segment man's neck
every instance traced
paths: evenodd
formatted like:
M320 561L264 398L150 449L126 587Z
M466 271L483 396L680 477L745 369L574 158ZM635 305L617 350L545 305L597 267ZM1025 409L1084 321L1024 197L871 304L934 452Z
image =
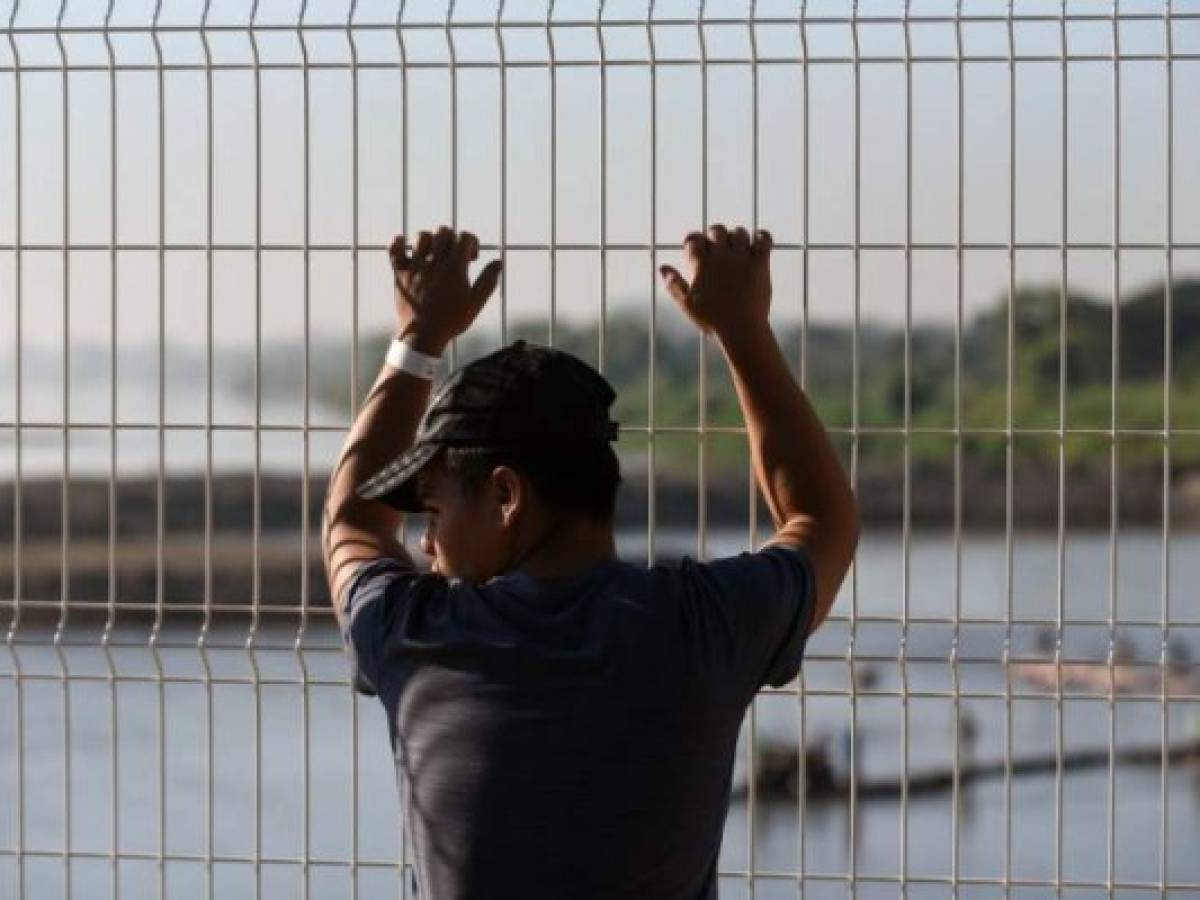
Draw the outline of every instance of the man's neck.
M616 554L612 523L580 519L574 519L567 522L548 521L526 551L526 556L513 568L535 578L546 579L566 577L584 571L596 564L616 558Z

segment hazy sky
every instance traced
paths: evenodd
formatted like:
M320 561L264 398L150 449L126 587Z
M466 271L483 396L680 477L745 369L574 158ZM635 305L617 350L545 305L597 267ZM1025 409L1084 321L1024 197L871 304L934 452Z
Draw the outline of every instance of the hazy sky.
M855 99L859 110L859 238L864 244L893 244L916 243L955 243L960 148L964 242L1003 245L1009 238L1009 189L1014 177L1016 241L1056 244L1063 235L1063 65L1055 61L987 61L1008 51L1005 22L963 23L962 122L957 114L959 69L953 61L929 61L956 51L953 24L915 21L908 34L912 65L868 60L905 54L905 33L900 23L860 23L861 67L830 61L853 51L849 24L809 22L808 110L801 64L765 64L757 71L757 131L752 106L756 85L747 26L705 25L704 36L710 63L705 83L699 60L697 24L655 25L656 71L648 61L646 28L604 28L608 66L566 64L596 59L596 29L561 25L596 5L559 2L552 34L558 67L519 67L521 61L547 59L546 29L509 26L502 31L508 69L468 67L499 59L495 31L468 26L495 16L493 3L459 3L452 35L460 68L451 80L444 30L417 27L420 21L443 21L445 4L412 1L402 29L410 69L406 95L395 30L369 27L394 20L396 3L358 3L353 38L360 68L301 69L268 67L302 60L297 31L256 31L260 98L251 69L169 70L161 74L151 71L34 71L60 62L54 35L14 32L21 72L21 209L16 210L16 81L8 39L0 43L0 334L13 346L16 241L53 247L64 242L64 205L70 217L70 244L98 247L72 251L67 279L60 249L24 251L21 294L24 345L62 344L65 285L69 287L71 342L110 341L113 196L117 244L149 247L117 251L118 334L121 345L156 339L161 299L168 341L204 346L208 269L204 247L212 188L212 242L248 248L214 251L211 282L217 340L230 346L253 340L256 297L265 341L303 334L305 253L295 248L307 243L345 247L357 241L382 246L394 232L448 222L476 231L484 243L508 245L539 244L557 242L607 246L607 307L646 311L655 280L649 252L612 249L622 243L676 244L686 231L713 220L768 226L779 243L848 244L854 241ZM1068 240L1104 245L1113 239L1114 184L1119 186L1121 241L1165 242L1167 121L1174 127L1174 243L1200 243L1200 59L1173 63L1173 106L1168 110L1166 63L1132 57L1120 63L1117 119L1112 61L1074 61L1067 68ZM573 250L548 251L509 249L504 297L508 317L556 315L578 321L599 315L601 262L597 249ZM345 249L311 249L308 258L310 326L314 335L347 336L354 293L352 253ZM859 256L861 314L898 323L905 317L907 271L903 249L864 249ZM949 319L955 314L958 252L931 248L911 254L913 315ZM853 255L845 249L809 250L811 314L845 319L852 313ZM967 313L1000 297L1009 279L1004 249L963 250L963 304ZM363 332L388 326L392 298L382 249L360 251L358 305ZM167 3L161 47L166 64L203 64L199 3ZM1069 253L1071 283L1111 296L1113 252L1102 248ZM802 253L779 249L775 261L776 309L783 319L800 314ZM1121 252L1121 290L1162 279L1166 257L1160 248ZM1166 38L1162 20L1129 20L1118 26L1122 54L1162 53ZM1112 22L1078 21L1067 25L1070 54L1112 54ZM759 24L754 31L760 60L801 54L799 26ZM346 31L308 30L303 33L311 64L346 64L350 59ZM1058 54L1058 22L1015 22L1017 55ZM1018 251L1015 274L1020 283L1057 280L1061 256L1051 249ZM212 31L209 50L218 66L252 61L246 31ZM145 31L112 34L119 65L154 64L154 44ZM107 58L100 31L65 35L70 64L103 66ZM1173 24L1176 54L1200 52L1200 19ZM299 3L260 3L257 25L297 22ZM57 4L25 2L17 29L53 24ZM251 3L215 2L209 24L246 24ZM118 3L115 26L148 23L153 3ZM66 24L96 26L107 4L71 3ZM320 3L306 24L345 23L348 3ZM504 21L545 17L545 3L508 3ZM605 18L645 17L644 3L606 3ZM1176 276L1200 272L1200 251L1177 249ZM696 3L659 3L655 18L696 16ZM746 3L709 2L708 17L747 15ZM864 16L902 13L902 2L862 3ZM798 3L760 3L757 16L794 15ZM812 3L809 15L845 16L846 2ZM944 14L954 4L921 2L918 15ZM1006 4L966 2L967 14L1006 9ZM1059 4L1027 3L1018 12L1056 12ZM493 328L502 312L498 297L483 318ZM1159 10L1145 2L1121 5L1126 12ZM357 87L357 181L352 110ZM676 315L660 292L662 322ZM256 177L256 133L261 133L261 173ZM111 176L115 101L116 181ZM1108 3L1071 6L1106 11ZM702 165L707 110L707 166Z

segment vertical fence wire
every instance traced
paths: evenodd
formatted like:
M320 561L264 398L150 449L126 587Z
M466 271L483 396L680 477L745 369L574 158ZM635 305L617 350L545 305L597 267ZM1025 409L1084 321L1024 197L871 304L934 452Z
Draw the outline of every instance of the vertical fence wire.
M1112 90L1112 127L1111 182L1112 198L1111 217L1111 368L1109 516L1108 657L1108 741L1106 819L1106 875L1108 896L1112 898L1115 880L1116 824L1116 755L1117 709L1116 694L1118 571L1118 539L1120 508L1118 486L1120 475L1120 385L1121 369L1119 355L1121 347L1121 251L1120 247L1121 189L1120 167L1121 163L1121 89L1120 30L1115 3L1112 8L1111 35L1113 43Z
M262 529L262 407L263 356L262 352L263 242L263 128L263 96L259 41L256 28L259 0L253 0L247 23L254 87L254 291L253 446L251 552L251 611L244 646L250 670L254 717L253 738L254 774L253 805L253 897L257 900L262 896L263 816L263 753L261 676L256 645L262 605L261 533Z
M503 264L500 274L499 294L500 304L500 343L506 345L508 338L508 293L509 277L507 261L508 237L508 103L507 54L505 36L501 26L505 16L506 0L499 0L493 24L499 60L499 117L500 129L499 142L500 168L499 253Z
M857 495L859 486L861 438L861 393L860 346L862 303L861 254L862 250L862 101L861 97L862 61L859 30L857 26L860 0L854 0L851 13L852 69L852 123L853 161L851 179L852 205L851 282L852 326L851 343L850 482ZM860 613L859 571L856 561L850 571L851 609L846 653L849 705L847 762L848 840L847 880L849 900L857 900L858 888L859 779L859 698L857 688L856 656ZM811 204L806 196L806 215Z
M809 97L810 87L807 32L807 0L801 0L798 18L798 34L802 60L799 73L801 80L801 120L802 138L800 150L800 231L801 237L800 260L800 302L799 363L798 377L802 389L808 389L809 284L810 274L808 242L810 234L810 211L809 181L811 119ZM797 873L798 887L802 897L805 886L806 854L806 832L808 825L807 797L809 782L806 765L798 765L797 842ZM806 682L804 667L801 668L797 684L797 760L806 760L807 731Z
M449 81L450 125L449 143L450 155L449 161L450 173L449 217L451 227L457 231L458 224L458 72L456 46L451 27L457 0L450 0L443 23L443 34L446 45L447 57L447 69ZM458 339L451 340L450 351L450 365L456 368L458 364ZM497 40L503 42L503 33L497 33Z
M1173 323L1174 167L1174 87L1172 2L1168 0L1164 7L1163 25L1165 42L1164 173L1165 200L1164 207L1164 230L1163 351L1162 477L1160 570L1161 574L1160 667L1160 746L1168 747L1170 707L1168 703L1170 633L1172 593L1171 586L1171 525L1172 511L1171 492L1172 480L1171 461L1173 341ZM1165 891L1168 881L1168 847L1169 821L1168 798L1168 758L1165 752L1160 759L1160 816L1159 825L1160 845L1158 873L1159 889Z
M650 172L650 224L651 265L649 293L647 364L647 408L646 527L647 565L652 565L656 558L657 511L656 400L657 357L658 237L658 100L659 82L656 40L652 25L655 11L655 0L651 0L648 19L645 26L649 53L650 103L648 129L651 159ZM606 62L604 37L597 24L597 33L603 108L607 102ZM605 296L606 260L605 244L606 232L602 227L601 266L601 297ZM604 4L602 0L598 15L603 16Z
M402 28L408 0L401 0L394 25L402 81L401 148L401 231L409 242L413 240L410 230L410 178L409 137L411 122L410 70L407 65L407 51ZM402 814L398 832L398 888L400 900L406 900L413 875L410 860L409 841L411 808L410 799L402 779L397 776L397 788L400 798ZM355 695L352 701L353 721L354 759L352 812L355 822L352 848L354 861L358 856L358 821L360 816L358 767L360 722L359 715L361 698ZM354 325L353 346L358 348L359 290L358 285L359 255L357 245L354 254ZM356 415L358 411L356 403L352 408L352 415Z
M351 140L351 246L350 250L351 284L350 366L351 410L357 405L358 291L360 193L359 168L359 148L360 106L357 42L353 27L359 0L353 0L347 12L345 35L351 66L350 134ZM351 689L346 698L350 714L350 742L352 763L350 767L350 813L349 894L352 900L357 900L359 875L357 864L359 820L358 808L359 772L357 747L358 737L357 697ZM305 804L305 846L310 842L311 815L310 800L306 793ZM309 701L307 668L304 672L306 714ZM412 241L403 224L404 217L401 213L401 232L406 242ZM403 892L403 853L401 851L399 881ZM407 171L406 159L401 155L401 170ZM305 568L309 565L307 554L303 554ZM306 788L309 775L306 762ZM306 210L306 228L310 223ZM306 183L309 176L306 161ZM339 598L333 597L332 602L337 604ZM308 475L306 470L305 481L307 486ZM306 742L310 739L306 730ZM306 388L306 410L308 404Z
M110 30L116 0L109 0L105 14L104 40L107 64L109 135L109 243L108 252L110 300L109 309L109 418L107 432L109 452L107 482L107 611L100 642L105 662L110 716L108 729L110 830L110 891L114 898L120 895L120 867L117 863L120 851L120 822L118 805L120 790L118 755L119 733L117 675L111 647L111 641L117 618L117 535L118 381L117 348L119 287L117 246L119 242L118 225L117 155L118 145L116 60ZM211 164L208 182L211 209ZM211 755L206 766L211 781ZM206 804L206 815L210 814L211 806ZM211 528L206 527L206 542ZM211 152L211 128L208 143ZM206 614L204 627L210 620ZM206 632L202 628L200 641ZM207 847L210 858L212 848Z
M301 53L302 99L302 173L303 183L302 206L303 237L302 264L303 338L302 383L300 555L299 613L292 651L300 677L299 689L302 744L300 758L302 817L300 829L301 897L307 900L311 889L310 843L311 817L310 741L311 737L309 674L304 651L304 645L309 616L310 464L311 402L311 121L310 107L311 103L309 53L303 26L308 10L308 0L303 0L297 19L296 40ZM352 243L357 244L357 133L355 115L352 111L351 124L351 189ZM358 73L351 25L357 0L347 10L345 25L346 50L350 57L351 109L356 111Z
M606 370L607 332L608 328L607 263L606 249L607 244L608 192L607 162L608 152L608 89L603 32L601 26L604 13L605 0L600 0L592 23L598 59L598 74L599 163L597 172L599 261L598 281L600 326L597 337L597 369L603 375ZM653 307L656 288L655 275L657 267L653 249L651 251L651 264L649 304ZM648 23L646 29L651 81L654 76L654 57L653 36ZM553 3L547 20L554 19ZM655 238L651 233L650 244L655 245ZM652 1L649 20L653 16ZM551 277L554 284L553 271Z
M214 93L211 44L207 30L212 0L206 0L201 17L201 42L205 63L206 134L205 139L205 338L204 495L203 598L203 616L197 637L197 648L202 671L204 703L203 733L204 737L203 756L204 763L203 836L205 854L204 875L205 896L210 900L216 896L213 861L215 851L215 746L213 672L208 646L213 610L214 450L213 440L214 424L214 261L213 257L215 205L214 172ZM114 323L114 358L116 328Z
M1058 472L1056 572L1056 609L1054 658L1055 664L1055 725L1054 888L1056 900L1062 896L1064 815L1063 810L1064 784L1064 764L1063 630L1065 618L1066 579L1067 453L1068 406L1067 395L1067 287L1069 258L1069 151L1070 147L1069 116L1069 74L1066 0L1060 5L1061 93L1061 213L1059 288L1058 420Z
M157 753L155 757L157 827L156 844L156 893L160 900L165 897L166 815L166 712L164 670L159 644L166 611L164 566L165 562L166 425L165 406L166 384L166 300L165 296L166 240L165 217L166 213L165 132L165 77L160 37L157 29L163 0L157 0L153 11L151 39L154 52L156 147L156 222L158 237L156 252L157 325L156 414L155 549L154 618L147 640L155 671Z
M23 91L21 59L13 30L21 5L20 0L14 0L9 15L7 37L13 64L13 128L14 152L13 223L15 245L13 286L14 290L13 316L14 398L13 444L14 450L14 484L20 486L23 478L23 320L22 315L24 236L22 212L23 204L24 146L23 123ZM14 885L18 893L24 892L26 881L25 744L23 667L17 647L23 600L22 561L23 512L21 490L13 490L13 537L12 552L13 568L11 614L5 641L11 664L14 692L13 715L13 768L15 783L15 807L14 814L15 860Z
M901 897L907 899L909 870L908 839L911 708L910 703L908 646L912 572L912 439L913 431L912 408L913 382L912 367L913 295L913 164L912 89L911 0L905 0L904 13L905 159L904 318L903 373L903 455L902 459L900 633L898 653L898 664L901 688L901 748L899 824L900 864L899 868Z
M697 535L696 552L699 559L707 559L707 523L708 519L707 496L708 402L709 396L707 372L707 345L705 337L702 333L697 341L697 466L696 501ZM710 83L708 37L703 21L707 18L709 0L701 0L696 21L699 52L700 97L700 175L701 221L706 228L710 222L709 187L710 170L709 155L709 114Z
M757 240L759 223L759 167L759 125L758 108L759 80L758 53L754 21L757 17L758 2L753 0L750 10L751 22L747 24L751 62L751 118L750 131L752 140L751 161L751 195L750 234L752 242ZM749 895L752 900L756 895L755 871L757 866L756 847L756 791L748 790L746 809L749 885ZM757 700L748 707L746 725L748 737L746 779L748 784L755 785L757 781L756 758L758 754L757 739L758 735ZM748 488L747 509L747 547L757 549L757 492L751 460L748 454L747 477Z
M962 0L956 0L954 29L955 39L955 73L954 200L954 331L952 524L953 532L953 636L947 661L952 685L952 731L950 826L951 843L950 866L951 884L958 884L960 876L961 781L963 720L960 675L960 656L963 588L962 583L963 476L962 369L964 270L963 252L964 234L963 198L964 166L964 86L962 29L961 24ZM1015 171L1014 157L1010 154L1010 172ZM1010 188L1016 176L1010 175ZM1010 117L1010 142L1012 130Z
M548 70L550 86L549 155L550 172L549 221L550 246L549 251L549 314L548 343L552 346L556 344L557 300L558 225L557 218L558 194L557 190L558 172L558 146L557 141L558 119L558 82L557 77L558 63L556 57L555 39L551 26L555 11L556 0L550 0L545 19L544 31L548 57ZM602 319L598 334L603 334L605 324Z
M1016 182L1016 119L1017 76L1012 18L1013 0L1009 0L1006 34L1008 55L1009 97L1009 152L1013 175L1010 179L1008 202L1008 241L1006 251L1005 318L1005 408L1004 413L1005 447L1004 460L1005 502L1004 525L1004 633L1001 657L1002 672L1008 673L1012 656L1015 591L1014 582L1014 504L1015 490L1014 405L1013 400L1015 333L1017 187ZM1004 843L1002 876L1006 900L1010 897L1013 874L1013 751L1014 729L1012 679L1006 674L1004 680ZM961 238L963 194L962 171L963 156L962 109L959 105L959 221ZM959 97L961 105L963 88L960 73Z
M63 729L63 869L65 890L70 895L72 838L71 827L71 737L70 666L62 645L63 636L68 626L70 607L70 565L69 561L71 492L70 487L70 368L71 352L70 329L71 295L70 285L71 259L70 197L71 193L70 161L70 77L61 30L67 0L61 0L55 21L55 41L62 69L61 73L62 183L63 244L60 254L62 285L62 409L61 438L62 444L60 496L60 604L59 617L52 639L60 679Z

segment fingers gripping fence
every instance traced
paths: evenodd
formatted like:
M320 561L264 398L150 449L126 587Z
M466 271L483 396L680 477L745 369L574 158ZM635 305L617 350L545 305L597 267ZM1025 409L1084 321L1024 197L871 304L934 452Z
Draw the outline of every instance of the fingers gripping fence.
M327 474L381 354L391 315L384 251L391 236L448 222L507 260L499 297L452 353L457 363L520 335L564 345L601 367L619 389L625 486L617 523L621 552L650 561L734 553L768 533L749 469L744 433L722 362L657 295L657 264L678 261L683 234L716 220L772 230L775 325L858 487L867 533L830 621L811 639L800 683L761 693L745 722L720 863L722 897L1200 897L1199 680L1200 515L1200 181L1200 5L1184 2L630 2L56 3L0 3L0 301L5 351L0 357L0 569L0 897L412 897L411 865L382 714L349 691L320 563L317 523Z

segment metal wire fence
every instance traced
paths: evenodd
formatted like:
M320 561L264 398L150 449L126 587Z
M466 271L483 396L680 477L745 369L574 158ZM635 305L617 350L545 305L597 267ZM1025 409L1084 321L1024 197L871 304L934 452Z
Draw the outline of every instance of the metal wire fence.
M350 692L321 572L316 527L326 476L379 357L391 310L384 250L391 236L443 223L472 230L507 263L498 299L452 354L457 362L519 335L565 345L593 361L622 389L620 550L647 561L735 552L766 536L740 423L721 361L658 294L657 264L676 261L682 235L715 220L770 228L776 241L774 322L858 485L868 530L854 569L796 684L761 694L746 718L720 864L722 897L1200 897L1200 684L1200 538L1200 289L1200 4L951 0L488 2L34 2L0 5L0 311L5 351L0 363L4 649L0 656L0 895L17 897L412 896L411 861L381 711Z

